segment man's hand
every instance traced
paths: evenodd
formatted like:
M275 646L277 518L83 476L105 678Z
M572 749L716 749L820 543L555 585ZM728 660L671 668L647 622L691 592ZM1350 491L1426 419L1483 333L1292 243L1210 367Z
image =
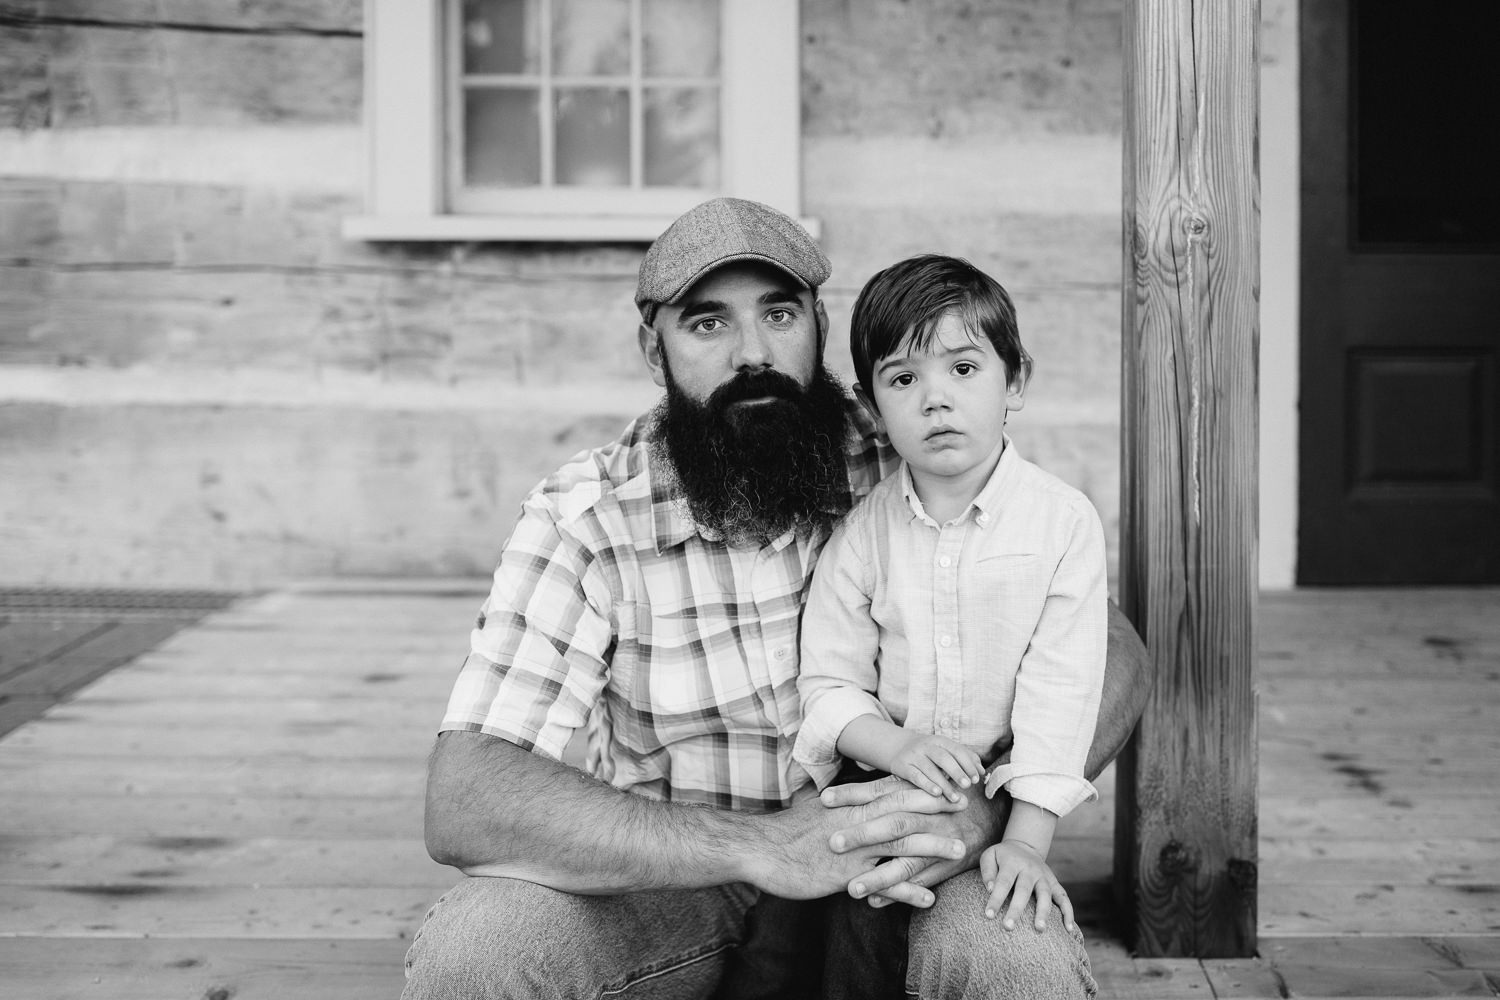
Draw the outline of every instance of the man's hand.
M918 907L930 907L935 899L930 888L959 873L976 867L981 851L998 840L1004 827L1009 801L1005 795L989 801L979 795L965 794L959 804L933 797L895 776L868 782L831 786L822 792L822 803L831 811L851 807L887 807L924 799L938 806L940 811L924 810L917 812L883 809L878 815L835 832L831 845L836 853L873 851L879 862L850 880L847 891L855 898L868 898L874 907L898 901ZM960 849L938 852L927 849L933 838Z
M981 856L980 865L981 876L990 893L985 908L985 918L994 920L1008 896L1010 901L1002 919L1002 925L1007 931L1014 930L1029 901L1035 896L1035 930L1045 930L1047 918L1054 904L1058 907L1066 928L1071 931L1076 927L1072 904L1042 855L1031 845L1018 840L1007 839L986 849Z
M940 795L959 805L963 800L958 790L980 785L983 779L983 768L978 754L957 741L937 735L902 729L903 736L889 756L889 772L934 795Z
M845 890L850 882L864 878L887 857L907 854L927 859L957 860L967 853L967 845L933 821L944 811L960 807L903 782L885 785L886 792L834 807L813 798L799 798L785 810L750 818L762 840L746 859L746 879L768 893L792 899L815 898Z

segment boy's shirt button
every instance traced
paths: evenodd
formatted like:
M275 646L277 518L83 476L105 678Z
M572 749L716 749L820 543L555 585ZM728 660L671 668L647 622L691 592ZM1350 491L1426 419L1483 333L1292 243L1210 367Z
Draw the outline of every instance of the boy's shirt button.
M951 646L953 642L952 638L950 636L944 635L939 640L941 646L946 648Z
M939 560L940 565L945 568L950 567L952 563L951 557L944 555Z

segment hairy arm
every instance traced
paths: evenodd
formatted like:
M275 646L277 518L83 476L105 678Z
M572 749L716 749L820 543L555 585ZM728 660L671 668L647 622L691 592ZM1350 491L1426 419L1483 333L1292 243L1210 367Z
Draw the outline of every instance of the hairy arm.
M580 894L700 887L742 881L787 898L812 898L843 890L849 881L895 852L957 858L962 846L954 838L902 831L891 837L835 852L829 844L835 831L890 815L929 813L945 808L942 801L916 789L830 810L811 796L778 813L752 815L648 800L600 783L570 767L489 736L455 730L440 737L429 764L425 839L432 858L473 875L508 876Z

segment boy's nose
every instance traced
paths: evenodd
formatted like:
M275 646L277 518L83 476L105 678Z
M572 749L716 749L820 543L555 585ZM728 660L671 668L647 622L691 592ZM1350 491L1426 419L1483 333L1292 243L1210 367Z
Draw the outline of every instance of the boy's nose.
M951 405L948 394L939 386L931 386L926 390L923 400L923 413L930 413L937 411L951 409Z

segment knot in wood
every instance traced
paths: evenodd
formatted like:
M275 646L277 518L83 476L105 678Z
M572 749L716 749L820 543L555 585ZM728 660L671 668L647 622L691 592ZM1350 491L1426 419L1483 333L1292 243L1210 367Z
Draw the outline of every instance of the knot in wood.
M1164 877L1175 878L1197 871L1199 864L1194 852L1186 845L1174 839L1162 847L1158 860L1158 870Z
M1208 231L1208 221L1199 216L1188 216L1184 221L1184 227L1187 233L1191 236L1201 236Z
M1256 892L1258 880L1258 868L1255 862L1239 858L1230 858L1226 867L1226 874L1229 881L1234 888L1240 895L1253 897Z

